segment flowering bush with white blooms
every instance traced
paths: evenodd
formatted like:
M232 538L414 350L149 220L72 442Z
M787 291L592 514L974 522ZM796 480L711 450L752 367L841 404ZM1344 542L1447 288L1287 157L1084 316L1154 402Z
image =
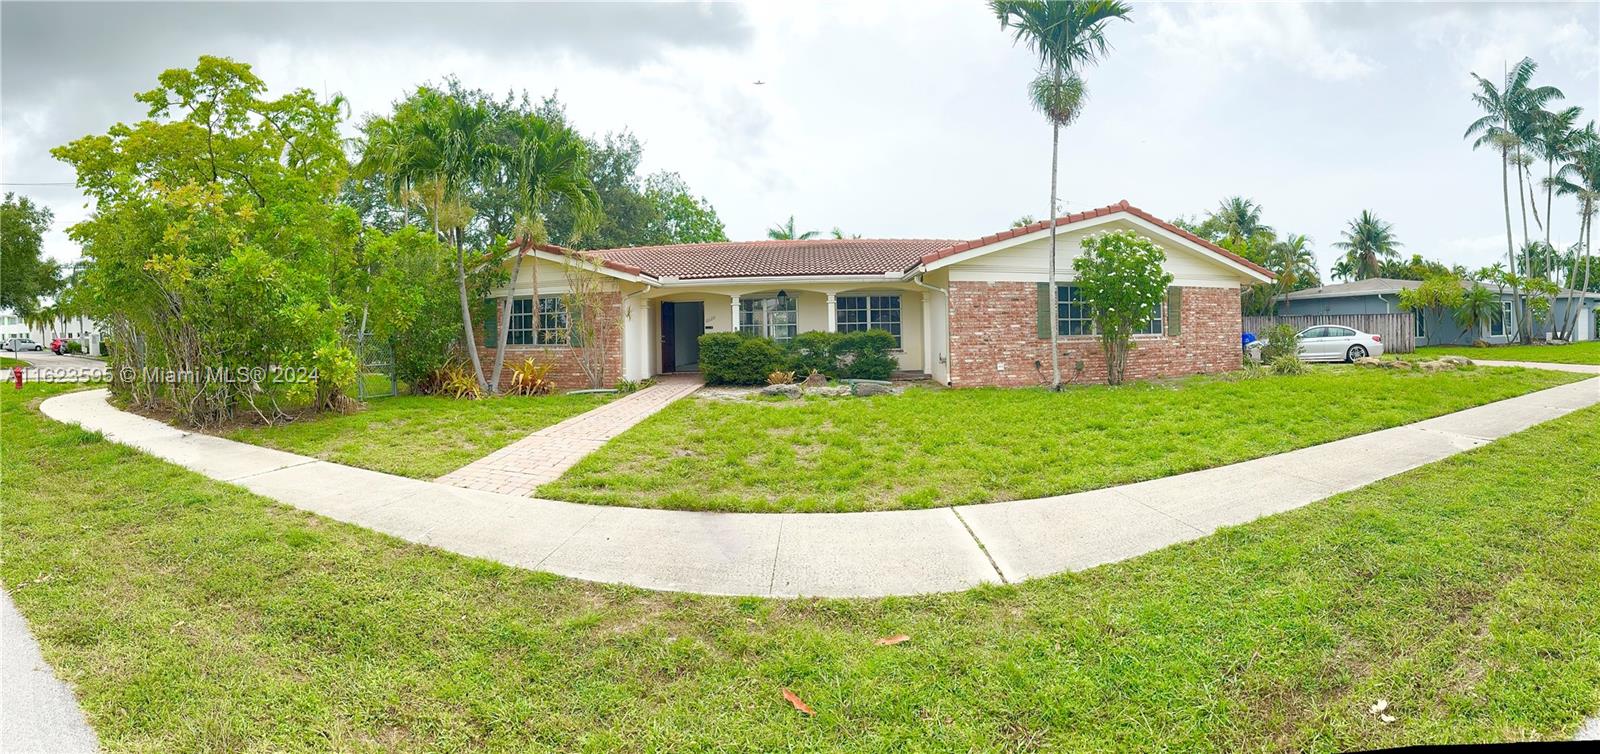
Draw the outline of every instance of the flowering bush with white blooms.
M1090 307L1106 358L1108 383L1115 385L1122 382L1133 333L1145 326L1160 307L1173 277L1164 270L1165 253L1152 240L1129 231L1113 231L1090 234L1081 243L1083 253L1073 260L1077 286L1084 300Z

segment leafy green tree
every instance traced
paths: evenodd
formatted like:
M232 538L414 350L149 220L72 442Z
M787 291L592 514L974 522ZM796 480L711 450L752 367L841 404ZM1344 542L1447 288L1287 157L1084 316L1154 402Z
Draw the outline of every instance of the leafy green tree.
M1461 306L1464 294L1461 278L1449 272L1431 274L1422 281L1421 285L1413 289L1402 289L1399 294L1399 308L1406 311L1420 311L1432 314L1435 319L1441 318L1446 310L1455 310Z
M49 228L53 218L49 209L35 204L28 198L7 192L0 206L0 307L10 308L25 318L37 311L41 298L55 294L63 284L61 266L42 254L42 236Z
M1122 383L1133 333L1147 324L1164 299L1173 276L1164 269L1165 253L1149 239L1129 231L1090 234L1081 241L1082 253L1073 260L1077 286L1091 308L1106 360L1108 384L1116 385Z
M1250 240L1275 237L1275 230L1261 221L1262 207L1255 202L1237 195L1225 199L1210 219L1215 222L1223 239Z
M652 243L665 244L723 242L728 240L724 224L709 201L692 193L689 187L677 173L661 171L646 177L644 184L644 195L651 209L651 218L645 227L644 234Z
M1030 101L1044 115L1052 127L1052 152L1050 190L1050 234L1048 272L1050 307L1053 312L1057 306L1058 286L1057 264L1058 178L1060 130L1080 116L1088 96L1080 70L1103 59L1111 50L1105 29L1112 20L1130 20L1131 7L1117 0L990 0L989 6L1004 30L1010 30L1015 43L1026 44L1039 60L1039 72L1029 87ZM1059 390L1062 385L1058 335L1052 327L1050 349L1053 389Z
M306 401L323 408L340 405L355 372L354 359L342 336L348 308L336 295L340 274L351 267L360 224L355 212L334 203L348 168L338 128L342 106L301 88L268 100L265 85L245 64L205 55L193 69L172 69L160 74L158 87L136 97L149 107L147 121L113 126L106 134L86 136L51 152L77 169L77 185L95 202L92 216L68 230L87 258L81 302L111 330L113 367L134 367L131 380L114 368L114 389L137 405L165 408L192 425L215 425L247 407L265 420L277 419L279 401ZM170 370L179 379L164 379L142 369ZM286 383L265 375L273 367Z
M1342 234L1343 240L1333 243L1334 247L1346 251L1345 257L1355 272L1356 280L1377 277L1381 274L1382 261L1398 257L1397 247L1402 246L1395 236L1392 224L1384 222L1369 210L1365 210L1356 218L1351 220Z
M452 250L430 231L407 225L389 234L370 228L364 232L360 252L360 275L344 293L345 299L371 315L364 330L391 349L397 378L412 385L447 361L451 345L459 338L453 275Z
M846 234L839 226L835 226L830 232L830 237L836 240L855 239L859 239L863 236L859 234Z
M1413 254L1408 260L1392 259L1380 260L1378 277L1408 280L1424 280L1434 275L1449 274L1453 271L1450 267L1439 261L1426 259L1421 254Z
M775 225L767 230L768 238L774 240L808 240L816 237L819 233L814 230L801 232L796 229L795 219L792 214L785 223Z

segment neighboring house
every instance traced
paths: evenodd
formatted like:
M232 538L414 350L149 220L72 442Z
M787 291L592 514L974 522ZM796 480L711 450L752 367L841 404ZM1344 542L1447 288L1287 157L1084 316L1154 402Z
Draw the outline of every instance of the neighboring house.
M1166 269L1175 276L1166 300L1137 341L1126 371L1131 379L1223 372L1240 365L1241 286L1272 280L1268 271L1124 202L1061 218L1058 226L1059 308L1053 317L1048 311L1048 220L970 241L939 239L822 239L689 244L576 252L549 245L536 250L540 303L532 302L535 259L526 259L515 287L506 365L532 355L555 362L558 384L575 387L585 382L567 343L566 272L575 259L600 260L593 268L606 277L603 329L609 382L698 369L698 338L702 333L737 330L785 341L804 331L847 331L881 328L897 336L900 368L953 386L1036 385L1049 381L1049 326L1060 329L1064 381L1103 382L1104 360L1088 312L1072 282L1072 262L1086 233L1129 229L1153 240L1166 251ZM493 290L476 315L486 368L492 364L497 307L506 289Z
M0 340L9 340L13 338L29 338L47 347L55 339L75 340L83 344L86 354L101 354L103 337L100 325L92 319L80 316L62 317L45 322L41 328L34 328L11 309L2 309L0 313Z
M1399 306L1399 292L1404 289L1416 289L1422 281L1382 278L1372 278L1348 283L1330 285L1293 292L1282 298L1277 313L1281 316L1405 313ZM1466 332L1454 321L1454 311L1433 312L1421 311L1411 313L1417 345L1469 344L1479 339L1497 345L1519 340L1518 323L1512 314L1513 296L1511 289L1488 285L1500 299L1502 314L1473 332ZM1600 340L1600 293L1585 293L1563 290L1554 300L1550 321L1535 324L1539 338L1548 337L1552 322L1566 322L1569 300L1580 309L1572 340ZM1462 281L1463 288L1473 287L1474 281Z

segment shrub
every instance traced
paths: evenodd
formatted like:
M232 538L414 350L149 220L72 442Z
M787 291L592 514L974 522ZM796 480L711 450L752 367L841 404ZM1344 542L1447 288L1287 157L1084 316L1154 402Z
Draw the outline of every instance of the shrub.
M75 340L69 340L65 343L64 348L65 352L71 354L80 354L84 352L84 346L79 342Z
M767 385L777 385L794 384L796 372L792 371L775 370L768 375L767 380Z
M736 333L709 333L700 337L700 364L703 375L708 384L746 385L764 384L768 375L784 366L786 354L775 342L764 338Z
M1298 355L1291 353L1285 353L1271 360L1270 367L1273 373L1280 375L1299 375L1307 372L1308 368Z
M556 382L549 377L554 365L550 363L541 363L530 357L525 359L519 364L512 366L512 378L509 392L513 394L534 396L550 394L556 389Z
M1133 333L1145 325L1159 308L1174 277L1164 269L1165 252L1150 239L1129 231L1091 233L1081 241L1082 253L1072 261L1077 285L1086 303L1090 306L1105 358L1108 384L1115 385L1122 383Z
M830 377L838 377L837 350L842 334L822 331L806 331L798 334L789 344L789 358L787 367L801 374L809 374L814 370Z
M885 330L873 329L842 334L838 339L835 350L838 375L848 378L885 380L891 377L899 363L888 353L896 347L894 336Z
M1273 325L1267 332L1266 344L1262 349L1262 359L1264 363L1274 364L1280 357L1287 355L1298 357L1300 342L1298 331L1291 326L1286 324Z
M617 383L615 387L616 391L620 394L629 394L653 386L656 382L654 378L644 378L638 381L625 379Z
M426 395L442 395L454 398L476 399L482 397L483 393L473 369L467 364L456 360L452 360L426 374L415 382L412 388L416 393Z

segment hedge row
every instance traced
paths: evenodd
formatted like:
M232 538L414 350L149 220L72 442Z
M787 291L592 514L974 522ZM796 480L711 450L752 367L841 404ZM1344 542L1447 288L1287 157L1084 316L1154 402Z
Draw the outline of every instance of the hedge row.
M725 332L705 334L699 338L699 361L702 374L709 384L738 385L765 384L773 371L794 371L800 379L815 370L833 379L888 379L899 365L889 352L896 347L894 336L883 329L844 333L813 331L800 333L787 344L748 334Z

